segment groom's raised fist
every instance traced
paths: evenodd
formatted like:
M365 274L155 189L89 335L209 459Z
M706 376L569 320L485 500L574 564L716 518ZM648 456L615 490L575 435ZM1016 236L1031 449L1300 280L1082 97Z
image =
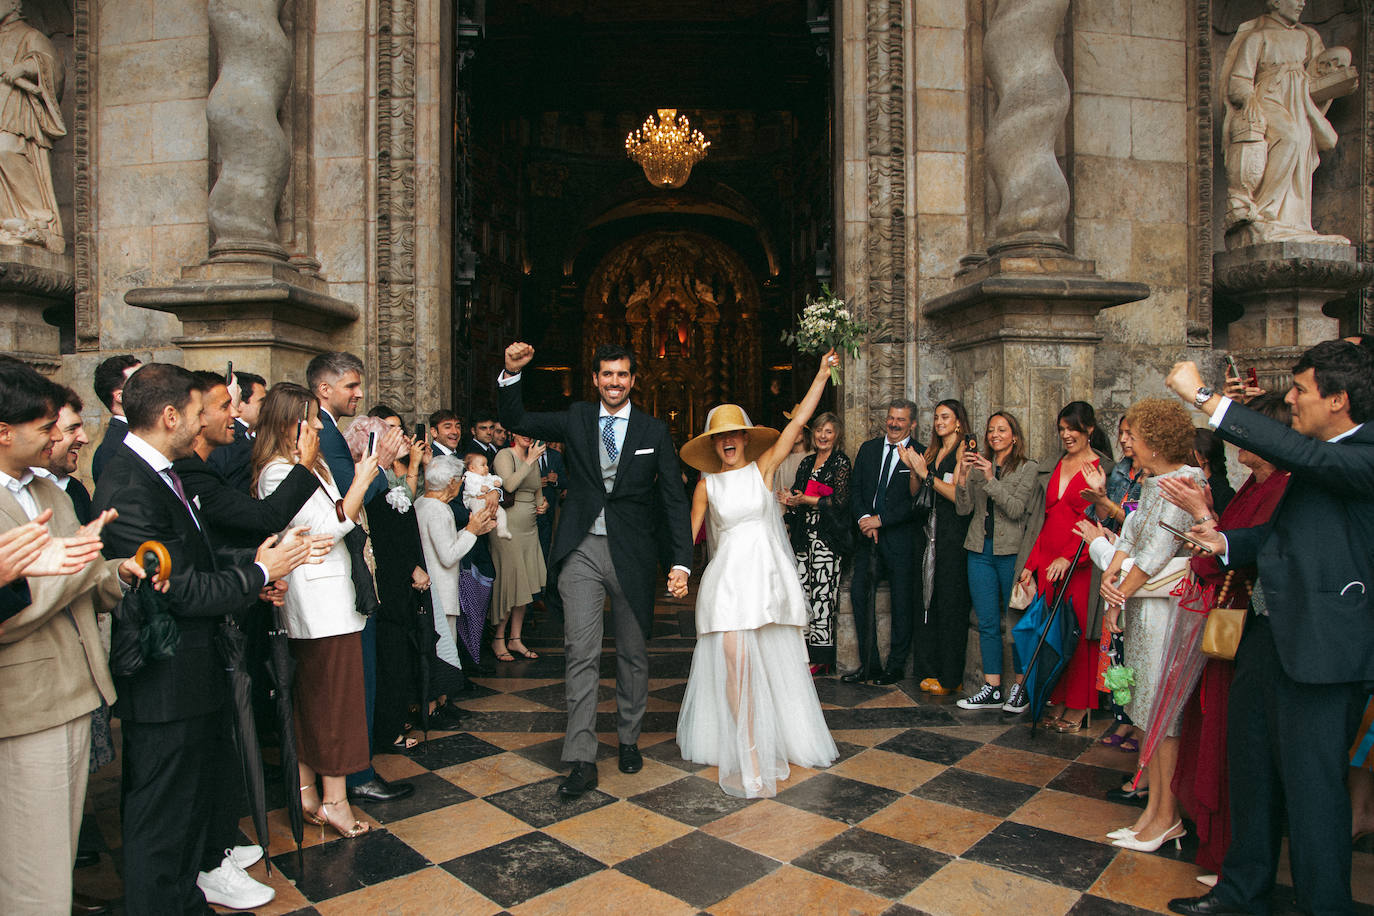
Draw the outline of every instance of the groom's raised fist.
M509 345L505 351L505 369L507 373L513 375L521 371L531 360L534 354L534 348L527 343L518 341Z

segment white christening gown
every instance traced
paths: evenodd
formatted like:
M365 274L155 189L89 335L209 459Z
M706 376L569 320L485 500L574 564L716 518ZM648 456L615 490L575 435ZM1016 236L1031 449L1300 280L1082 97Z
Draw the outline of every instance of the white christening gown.
M755 462L741 469L705 475L708 498L708 532L713 556L701 579L696 606L697 641L678 723L677 737L683 759L719 766L719 785L728 794L740 797L770 797L776 794L776 783L789 777L788 761L813 768L832 764L839 754L827 727L810 673L804 635L808 620L808 607L776 503Z

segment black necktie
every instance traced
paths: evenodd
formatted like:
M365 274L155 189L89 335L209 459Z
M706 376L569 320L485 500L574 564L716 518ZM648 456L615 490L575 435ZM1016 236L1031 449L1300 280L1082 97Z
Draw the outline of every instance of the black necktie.
M888 450L884 458L874 502L874 508L880 511L885 503L885 499L888 479L892 464L892 460L895 453L896 444L888 442L886 446Z

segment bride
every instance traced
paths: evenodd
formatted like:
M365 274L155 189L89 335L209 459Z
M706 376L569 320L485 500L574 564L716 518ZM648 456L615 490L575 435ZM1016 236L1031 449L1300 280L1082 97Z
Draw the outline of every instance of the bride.
M691 515L694 538L709 515L710 561L702 577L696 605L697 640L676 736L684 759L719 766L719 784L726 793L738 797L771 797L777 793L777 782L789 778L789 762L811 767L829 766L839 755L825 722L809 671L805 637L809 611L773 492L773 475L816 409L837 358L833 350L825 355L809 391L783 432L752 425L740 406L725 403L710 410L705 431L682 447L681 460L704 473L695 491Z

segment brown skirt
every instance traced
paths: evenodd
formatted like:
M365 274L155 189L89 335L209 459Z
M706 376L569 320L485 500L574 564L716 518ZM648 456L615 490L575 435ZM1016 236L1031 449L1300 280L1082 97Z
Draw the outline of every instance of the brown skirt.
M324 776L344 776L366 769L371 763L366 719L361 634L355 632L316 639L290 639L290 648L297 665L294 693L294 720L299 761Z

